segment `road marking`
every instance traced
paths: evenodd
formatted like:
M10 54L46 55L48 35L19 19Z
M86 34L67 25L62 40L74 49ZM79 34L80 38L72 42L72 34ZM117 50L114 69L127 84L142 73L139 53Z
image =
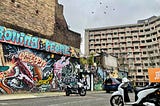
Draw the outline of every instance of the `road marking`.
M0 103L0 105L10 105L7 103Z
M70 105L73 104L82 103L83 105L83 102L89 102L94 100L90 99L88 100L82 100L70 102L67 102L58 104L48 105L49 106L60 106L70 104ZM99 101L104 99L102 98L98 98L100 99L96 99L95 101Z

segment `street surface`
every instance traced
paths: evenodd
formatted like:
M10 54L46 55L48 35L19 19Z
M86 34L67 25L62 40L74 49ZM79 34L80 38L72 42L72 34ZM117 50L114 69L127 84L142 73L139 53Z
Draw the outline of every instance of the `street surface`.
M66 95L60 96L53 96L37 98L27 99L11 100L1 100L0 102L0 106L110 106L109 99L110 101L111 93L99 92L96 93L89 93L85 96L81 96L74 94L73 94L70 96L64 96ZM133 99L134 94L132 93L130 93L130 95Z

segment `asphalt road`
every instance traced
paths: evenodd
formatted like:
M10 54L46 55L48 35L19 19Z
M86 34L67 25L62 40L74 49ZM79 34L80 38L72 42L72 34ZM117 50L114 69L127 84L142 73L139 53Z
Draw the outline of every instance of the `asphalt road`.
M63 95L61 96L54 96L44 97L28 99L9 100L4 100L0 101L0 106L110 106L109 99L110 101L111 93L99 92L97 93L90 93L85 96L81 96L73 94L74 95L68 96ZM133 96L133 94L129 94L132 96Z

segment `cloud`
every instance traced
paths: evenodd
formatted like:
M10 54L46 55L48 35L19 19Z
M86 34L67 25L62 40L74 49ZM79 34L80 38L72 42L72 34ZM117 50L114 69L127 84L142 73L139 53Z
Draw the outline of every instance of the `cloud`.
M59 3L64 5L64 15L67 22L71 29L71 30L81 33L83 39L84 35L84 30L87 28L91 28L104 27L117 25L132 24L136 23L137 21L138 20L139 20L151 17L151 16L155 15L159 16L160 14L160 0L59 0Z

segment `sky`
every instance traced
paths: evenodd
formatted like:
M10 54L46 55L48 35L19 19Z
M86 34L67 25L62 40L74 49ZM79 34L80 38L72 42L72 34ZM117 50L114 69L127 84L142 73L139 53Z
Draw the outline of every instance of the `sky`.
M136 24L138 19L139 20L140 20L148 18L154 15L156 16L160 16L160 0L59 0L58 2L64 6L64 16L68 25L70 30L74 31L81 34L82 39L81 46L81 51L83 55L84 53L84 39L85 29L90 28L95 28L112 26L130 24Z

